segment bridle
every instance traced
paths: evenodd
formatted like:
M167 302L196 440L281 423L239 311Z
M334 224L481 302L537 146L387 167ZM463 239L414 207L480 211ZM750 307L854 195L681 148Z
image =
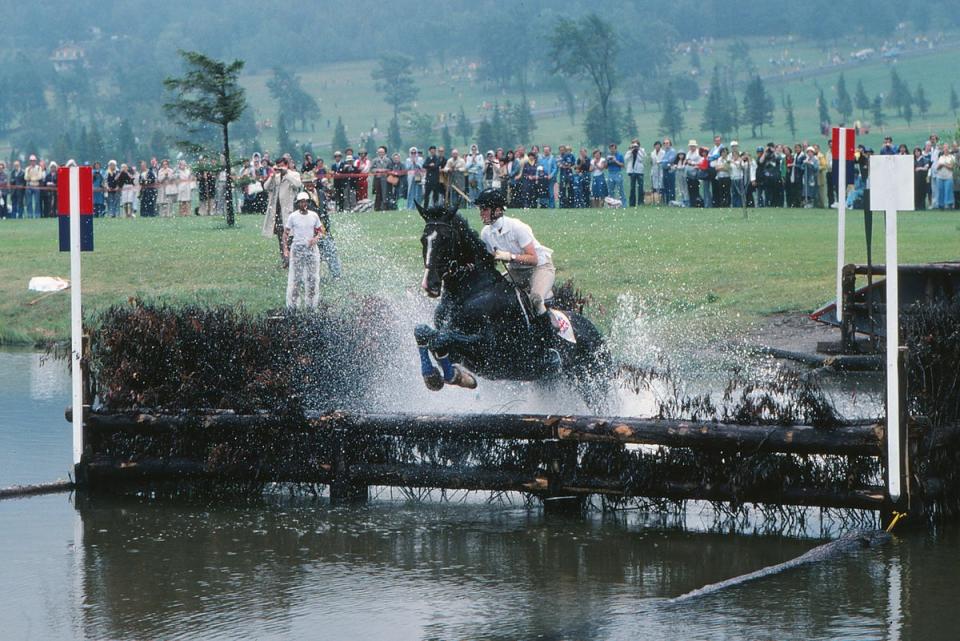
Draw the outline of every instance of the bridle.
M476 267L474 263L467 263L461 266L456 259L448 261L446 270L440 276L441 281L458 278L465 274L472 272ZM454 239L453 244L453 255L458 256L462 239L455 226L447 222L446 221L431 221L426 224L425 233L432 228L437 227L444 227L449 229ZM431 269L434 260L432 256L430 262L425 265L426 269Z

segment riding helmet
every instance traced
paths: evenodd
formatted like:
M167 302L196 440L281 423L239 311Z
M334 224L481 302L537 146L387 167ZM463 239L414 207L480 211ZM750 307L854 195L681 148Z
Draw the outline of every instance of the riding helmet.
M483 190L476 198L474 202L480 208L488 207L493 209L506 207L506 201L501 191L497 189L489 188Z

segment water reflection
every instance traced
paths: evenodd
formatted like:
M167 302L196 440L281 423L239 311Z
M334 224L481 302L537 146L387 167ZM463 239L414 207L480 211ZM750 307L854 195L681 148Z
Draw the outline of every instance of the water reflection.
M225 506L79 498L76 506L82 519L84 633L95 638L235 637L239 631L250 638L492 639L525 638L627 639L637 635L682 638L681 629L695 636L734 628L780 637L804 629L803 638L832 638L838 631L877 631L886 626L887 580L883 557L870 557L788 574L685 605L680 611L665 600L703 585L787 560L811 548L817 541L772 537L694 533L678 529L649 529L640 515L596 516L585 520L546 519L537 511L481 505L376 503L360 509L331 509L322 501L271 501ZM877 638L847 634L844 638Z

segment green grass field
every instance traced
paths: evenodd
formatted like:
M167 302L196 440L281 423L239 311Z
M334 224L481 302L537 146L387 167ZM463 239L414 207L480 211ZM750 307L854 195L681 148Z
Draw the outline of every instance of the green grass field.
M692 326L711 319L753 321L776 311L808 311L833 298L837 217L833 210L749 210L747 219L740 210L698 210L648 207L634 210L567 210L514 212L533 226L540 241L554 249L559 283L568 278L596 299L591 313L606 327L620 294L635 294L648 317ZM261 237L259 216L240 216L236 228L227 228L221 220L208 218L96 220L96 251L83 256L83 287L86 315L135 297L179 303L240 304L255 312L283 306L286 273L278 268L276 240ZM0 239L4 260L0 262L0 343L32 343L66 338L69 334L69 293L43 295L26 290L30 276L69 276L69 254L57 252L57 222L48 220L0 221ZM324 297L334 302L354 294L419 295L421 221L415 212L339 215L333 222L346 277L324 285ZM957 259L960 242L960 212L904 214L900 218L900 261L905 262ZM847 261L865 262L862 212L848 214ZM874 234L875 262L883 262L882 216L877 216ZM464 210L474 227L480 226L476 210Z
M891 68L895 68L914 92L921 82L932 108L924 119L917 114L910 125L887 109L887 126L873 128L861 141L878 148L886 132L912 146L936 131L950 138L958 128L956 116L948 110L951 71L960 65L960 49L937 48L921 55L894 62L875 57L844 73L851 97L860 79L870 97L889 91ZM794 104L798 139L822 143L818 127L817 96L821 87L830 102L840 71L820 69L834 50L822 49L811 42L747 38L757 72L768 77L782 71L770 61L791 57L805 61L805 79L767 82L767 89L775 103L774 124L753 136L748 125L735 134L745 148L770 141L793 142L795 137L787 129L782 102L789 93ZM376 91L370 75L376 61L331 64L315 71L308 68L297 70L306 90L319 99L321 115L313 132L293 131L292 137L301 142L312 141L321 155L330 158L329 144L338 115L344 119L350 141L356 142L361 132L368 131L375 122L384 133L391 117L390 110ZM415 71L415 80L421 91L413 110L436 117L442 114L457 114L462 105L470 119L483 117L482 103L517 101L518 94L500 92L478 81L471 80L455 69L443 69L438 65L424 65ZM566 114L537 116L534 140L545 144L569 143L579 147L585 144L580 112L572 123ZM276 121L277 105L265 87L270 73L245 76L243 82L258 119ZM646 112L635 103L634 113L641 139L648 148L662 134L659 129L660 113L652 102ZM707 90L714 65L729 63L728 40L718 40L701 57L700 90ZM701 128L705 98L688 102L682 137L708 141L712 133ZM538 108L559 107L558 94L533 87L528 96ZM676 73L690 73L690 56L677 53L672 67ZM269 146L276 141L276 128L262 132L261 140ZM577 94L592 99L593 92L586 85L576 88ZM617 93L622 98L638 89L626 84ZM868 125L873 116L856 112L854 118ZM845 60L853 46L834 51ZM840 118L831 107L831 115L836 125ZM431 142L440 143L440 131ZM421 146L426 141L407 141ZM454 143L461 146L463 141L454 138Z

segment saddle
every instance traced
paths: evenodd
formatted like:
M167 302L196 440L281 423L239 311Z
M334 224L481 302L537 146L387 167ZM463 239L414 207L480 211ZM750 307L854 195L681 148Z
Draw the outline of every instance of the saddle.
M577 342L574 330L569 318L565 312L552 307L554 298L552 290L544 301L550 319L550 323L556 335L562 339L573 344ZM534 328L533 320L536 316L529 298L529 292L514 284L516 295L528 326Z

